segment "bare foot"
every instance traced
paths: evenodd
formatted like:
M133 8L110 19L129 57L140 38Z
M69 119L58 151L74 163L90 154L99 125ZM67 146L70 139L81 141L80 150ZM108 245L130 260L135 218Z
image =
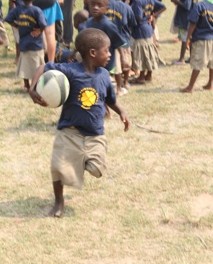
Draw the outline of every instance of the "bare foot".
M151 82L152 81L152 77L148 75L145 76L145 81Z
M186 88L182 89L180 89L180 92L183 93L192 93L192 88L191 88L187 86Z
M62 216L64 212L64 200L60 201L62 202L55 202L54 206L53 207L49 213L49 215L55 217L59 218L62 217Z
M207 84L203 86L203 89L208 90L213 90L213 86L209 85L211 84Z

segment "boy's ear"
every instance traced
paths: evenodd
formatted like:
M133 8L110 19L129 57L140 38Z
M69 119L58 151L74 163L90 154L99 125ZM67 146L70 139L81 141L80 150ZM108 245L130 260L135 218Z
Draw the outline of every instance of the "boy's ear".
M96 57L96 50L94 49L90 49L89 51L89 55L94 58Z

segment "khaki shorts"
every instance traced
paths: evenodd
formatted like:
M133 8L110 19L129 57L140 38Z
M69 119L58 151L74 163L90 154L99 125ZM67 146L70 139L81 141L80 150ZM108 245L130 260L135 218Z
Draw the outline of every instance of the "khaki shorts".
M182 28L178 28L178 36L179 40L183 41L181 42L186 42L187 36L187 30L186 30Z
M201 70L205 67L207 66L208 68L213 69L213 40L200 40L192 43L192 47L190 59L190 64L193 70Z
M59 130L58 129L53 147L51 166L52 181L57 181L61 180L62 184L72 186L76 188L81 188L83 184L84 180L84 175L85 169L92 175L96 177L101 177L103 173L106 168L106 156L107 144L105 135L95 136L83 136L76 128L72 127Z
M38 50L36 51L32 51L20 52L20 55L18 61L16 75L21 78L26 79L32 79L37 69L40 65L44 64L44 50Z
M123 50L124 60L125 65L126 63L126 67L124 68L122 67L121 60L120 52L116 49L115 52L115 66L112 73L116 74L120 74L124 71L127 71L131 69L132 62L131 49L130 47L126 48L119 48Z

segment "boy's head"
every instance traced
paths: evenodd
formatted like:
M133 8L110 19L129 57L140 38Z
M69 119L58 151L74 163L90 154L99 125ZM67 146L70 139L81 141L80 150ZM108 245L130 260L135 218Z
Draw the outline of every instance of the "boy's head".
M108 8L109 2L109 0L89 0L89 10L92 17L96 18L100 17L106 13Z
M74 18L73 16L74 26L77 30L79 26L79 24L80 24L84 22L89 18L89 14L87 10L83 9L84 10L81 10L75 13Z
M89 28L80 32L77 36L75 42L76 49L81 55L83 60L87 59L88 60L93 60L95 66L98 67L100 66L105 67L108 62L110 58L110 54L109 50L110 44L110 40L106 34L101 30L93 28Z

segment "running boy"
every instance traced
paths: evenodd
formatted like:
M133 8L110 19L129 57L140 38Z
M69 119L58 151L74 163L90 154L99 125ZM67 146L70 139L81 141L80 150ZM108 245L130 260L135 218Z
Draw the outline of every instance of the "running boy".
M32 5L33 0L24 0L24 5L19 6L11 10L4 20L13 26L18 28L20 39L19 45L20 51L20 55L18 60L17 71L18 76L24 79L24 88L29 90L30 86L30 82L37 67L44 63L44 55L43 42L42 31L46 26L46 22L43 14L40 8L36 7Z
M192 92L194 85L201 70L206 66L209 68L209 79L207 83L203 88L207 90L213 90L213 14L213 0L205 0L195 4L191 12L189 17L190 25L188 30L187 41L188 44L192 40L192 48L190 62L192 68L192 72L190 80L188 86L180 91L183 92Z
M119 115L124 125L124 130L127 131L129 127L129 121L124 111L117 105L114 90L110 80L108 71L104 69L110 58L109 48L110 46L110 40L104 32L98 29L90 28L80 32L76 39L75 44L77 51L79 51L83 60L82 62L58 64L48 63L39 67L35 74L30 90L30 94L34 102L44 106L47 105L36 92L35 87L37 81L40 75L45 71L52 69L60 70L68 77L70 84L70 94L62 109L58 125L58 129L53 148L51 167L54 195L55 193L55 203L51 213L54 217L59 217L63 214L64 208L63 185L69 185L77 188L81 188L84 180L84 170L88 171L95 177L101 177L105 169L106 141L104 133L104 127L105 103Z

